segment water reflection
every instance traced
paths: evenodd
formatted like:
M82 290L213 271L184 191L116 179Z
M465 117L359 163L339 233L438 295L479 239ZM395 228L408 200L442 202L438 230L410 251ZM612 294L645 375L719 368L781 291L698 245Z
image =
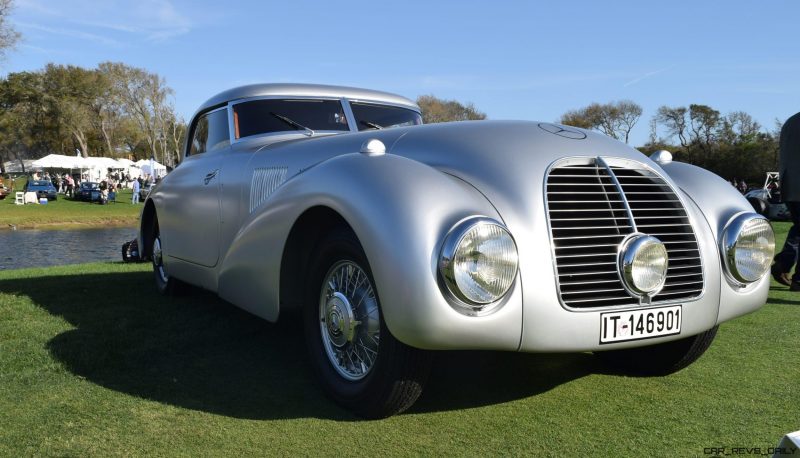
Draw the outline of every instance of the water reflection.
M121 261L121 245L135 237L137 231L135 227L64 230L0 230L0 270L15 269L30 267L41 267L102 261Z

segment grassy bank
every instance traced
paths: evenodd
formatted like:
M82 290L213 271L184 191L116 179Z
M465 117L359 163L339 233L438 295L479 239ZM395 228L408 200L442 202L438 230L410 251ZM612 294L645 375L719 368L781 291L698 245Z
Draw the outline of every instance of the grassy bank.
M796 403L800 396L800 371L796 352L800 345L800 294L773 283L769 303L759 311L723 325L712 348L693 366L668 377L634 378L612 373L590 354L542 355L482 352L450 352L437 354L437 364L426 392L411 412L382 421L360 421L329 402L315 385L306 359L301 328L291 320L273 326L197 290L181 298L163 298L155 293L148 264L108 263L0 272L0 456L45 455L421 455L635 456L702 455L705 447L773 447L784 433L800 429Z
M0 201L0 230L16 227L17 229L48 228L58 229L63 228L72 228L114 226L132 226L137 223L142 204L131 205L132 190L124 189L117 194L117 202L106 205L71 200L59 194L57 201L51 201L46 205L15 205L13 194Z

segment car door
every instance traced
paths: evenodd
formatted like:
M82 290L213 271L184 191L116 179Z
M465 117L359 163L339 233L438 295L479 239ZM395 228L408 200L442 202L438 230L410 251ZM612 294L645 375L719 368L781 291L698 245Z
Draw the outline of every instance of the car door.
M230 151L230 142L227 109L222 107L198 116L192 126L190 133L192 140L189 151L181 164L172 171L165 180L165 190L162 194L165 211L163 215L159 214L159 223L166 256L212 268L217 264L219 256L220 212L220 197L224 159Z

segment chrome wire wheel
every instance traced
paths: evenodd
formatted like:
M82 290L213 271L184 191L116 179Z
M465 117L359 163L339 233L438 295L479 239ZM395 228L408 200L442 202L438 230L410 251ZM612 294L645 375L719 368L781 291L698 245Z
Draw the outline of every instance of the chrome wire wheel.
M163 283L168 283L169 278L164 268L163 263L163 257L161 244L160 240L160 236L156 235L154 238L152 252L152 261L154 269L157 274Z
M378 356L380 337L380 316L377 299L371 281L365 271L353 261L343 260L336 263L330 268L323 281L320 294L318 315L322 341L328 360L339 375L350 381L359 381L368 375L374 366Z

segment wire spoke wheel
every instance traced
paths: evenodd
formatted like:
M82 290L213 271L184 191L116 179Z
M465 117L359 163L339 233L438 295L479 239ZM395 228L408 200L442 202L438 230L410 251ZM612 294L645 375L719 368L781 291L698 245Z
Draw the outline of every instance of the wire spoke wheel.
M162 246L161 248L160 236L156 235L154 238L152 250L152 259L153 267L156 273L163 283L168 282L169 278L164 268L163 261Z
M338 374L350 381L359 381L368 375L377 361L380 344L380 314L374 288L366 272L355 261L343 260L334 264L325 276L320 293L318 315L322 341L328 359Z

